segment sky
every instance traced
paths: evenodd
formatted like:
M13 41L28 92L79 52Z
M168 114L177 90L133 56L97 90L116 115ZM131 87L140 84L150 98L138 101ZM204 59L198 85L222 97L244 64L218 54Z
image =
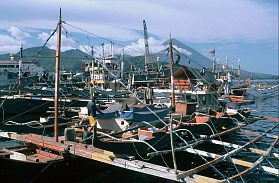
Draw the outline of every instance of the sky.
M224 60L227 55L230 63L236 63L239 58L242 68L249 71L265 73L278 75L278 0L170 0L66 0L0 0L0 54L17 52L22 43L24 48L43 45L56 26L60 7L62 8L63 29L62 44L62 50L77 49L88 52L90 51L90 45L94 45L95 51L101 55L101 43L105 43L106 53L110 46L110 41L114 42L116 52L120 52L125 46L125 53L132 55L142 55L144 50L143 31L142 20L146 20L148 30L150 49L152 53L163 49L161 43L169 39L170 31L173 38L195 49L204 55L209 57L208 51L215 49L218 60ZM53 36L46 45L51 48L55 48L57 38ZM73 27L74 26L86 30L87 33Z

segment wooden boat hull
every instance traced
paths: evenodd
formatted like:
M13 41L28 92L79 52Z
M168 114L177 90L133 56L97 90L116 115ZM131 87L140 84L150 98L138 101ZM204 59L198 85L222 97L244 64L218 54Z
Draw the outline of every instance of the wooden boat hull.
M26 96L17 97L11 96L5 97L5 96L0 98L1 110L3 113L0 115L3 120L3 116L7 117L8 116L23 115L32 114L43 114L50 110L50 108L54 106L54 101L53 97L49 97L31 96ZM60 104L64 107L76 107L85 106L87 105L87 101L72 100L67 100L65 101L64 99L61 101L64 105Z
M236 125L235 124L234 121L228 117L218 117L220 118L212 117L203 117L203 119L196 116L197 117L193 118L186 122L182 122L177 128L180 129L186 129L190 131L194 136L205 135L212 135L225 129L229 128ZM202 121L197 121L200 120Z
M62 182L68 182L79 181L81 177L90 176L94 176L94 174L98 173L107 169L109 166L105 164L83 158L79 157L75 157L70 159L44 163L38 163L30 162L15 160L7 158L0 158L0 172L1 182L20 182L18 183L31 182L57 182L58 180Z
M42 123L42 124L37 123L33 123L22 125L20 125L25 123L5 123L0 122L0 130L13 132L22 133L30 133L41 134L46 134L53 133L54 131L54 124L53 120L50 120L50 121ZM62 131L67 127L74 123L66 119L63 119L59 118L59 130Z
M136 141L138 142L126 141L106 141L102 139L94 138L96 139L94 142L94 146L98 148L107 150L119 154L133 156L137 157L140 155L145 155L150 152L155 152L146 143L150 144L152 146L157 150L159 150L165 148L170 148L170 137L169 133L163 132L157 132L155 133L154 134L154 138L147 140L142 140L142 142ZM174 135L174 142L178 137Z
M133 110L133 115L132 120L136 122L146 121L147 122L159 121L161 119L165 119L164 118L169 112L169 108L167 107L160 108L156 108L152 106L149 106L149 108L154 112L151 112L146 106L142 108L138 108L134 107ZM156 113L157 116L156 116L153 114ZM158 119L158 117L156 117L159 116L160 119Z

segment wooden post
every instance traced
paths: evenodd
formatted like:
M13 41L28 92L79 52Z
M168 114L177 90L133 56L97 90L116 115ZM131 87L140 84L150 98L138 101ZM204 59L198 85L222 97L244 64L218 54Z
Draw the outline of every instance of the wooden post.
M55 79L55 97L54 106L55 110L54 127L54 139L57 143L58 141L58 101L59 95L58 97L59 87L59 77L60 63L60 59L61 41L61 9L60 7L59 22L58 20L57 31L57 40L56 57L56 62Z

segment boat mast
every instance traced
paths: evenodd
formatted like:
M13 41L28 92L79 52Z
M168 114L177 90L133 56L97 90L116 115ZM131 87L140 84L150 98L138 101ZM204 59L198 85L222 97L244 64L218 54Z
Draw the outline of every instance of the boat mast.
M240 87L240 59L238 59L238 87Z
M59 20L57 26L57 40L56 57L56 61L55 78L55 98L54 105L55 111L54 128L54 139L57 143L58 141L58 100L59 82L59 77L60 63L60 59L61 41L61 28L62 24L61 17L61 7L60 9L59 16Z
M19 89L18 87L19 91L18 89L18 94L21 95L21 71L22 63L23 51L23 47L22 43L20 48L19 63L19 75L18 73L19 79L19 84L18 82L19 86L18 84Z
M170 35L169 47L170 51L170 67L171 83L171 93L172 97L171 104L171 111L174 112L175 110L175 101L174 88L174 84L173 67L173 49L171 37L171 33ZM177 167L175 155L174 149L173 134L173 128L172 121L173 123L172 114L170 114L170 133L171 147L173 163L174 167L175 173L177 173Z
M170 51L170 67L171 83L171 94L172 98L171 99L171 104L173 110L175 107L175 102L174 87L174 83L173 68L173 49L171 37L170 35L169 47Z

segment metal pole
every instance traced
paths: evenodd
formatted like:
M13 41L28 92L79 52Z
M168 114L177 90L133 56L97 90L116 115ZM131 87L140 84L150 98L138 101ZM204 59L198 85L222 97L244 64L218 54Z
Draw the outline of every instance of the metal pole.
M55 79L55 99L54 103L55 111L54 130L54 139L57 143L58 141L58 100L59 82L59 77L60 63L60 59L61 41L61 9L60 7L59 19L58 23L57 36L57 40L56 57L56 62Z

